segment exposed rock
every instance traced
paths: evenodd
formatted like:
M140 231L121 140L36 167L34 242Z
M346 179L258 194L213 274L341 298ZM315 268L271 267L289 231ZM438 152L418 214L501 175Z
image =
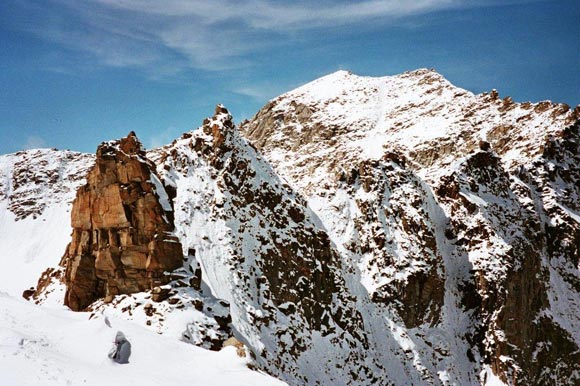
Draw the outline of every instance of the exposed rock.
M243 358L246 357L246 348L244 344L234 337L231 337L224 342L223 347L227 347L231 346L236 348L236 353L239 357Z
M173 213L167 194L155 170L154 164L148 160L135 134L131 132L127 137L115 142L102 143L98 148L95 166L87 174L87 184L79 189L71 212L72 238L61 264L66 267L65 280L67 288L64 303L74 310L82 310L99 298L111 299L114 295L138 292L166 283L168 279L163 272L175 270L183 264L181 244L173 234Z
M374 302L386 304L393 303L398 310L407 327L412 328L425 323L437 324L444 299L444 269L437 244L434 225L428 214L429 192L424 190L418 177L404 167L405 163L403 155L388 152L383 158L384 164L377 161L364 161L359 165L358 173L363 189L366 193L355 200L361 214L353 224L358 233L358 242L349 244L348 248L355 254L363 254L367 256L363 274L380 284L369 294ZM381 223L389 223L389 228L377 226ZM354 189L347 187L349 193L356 196Z
M34 295L35 291L35 289L36 288L32 287L28 289L23 291L22 297L27 300L31 300L29 299Z
M483 151L490 151L491 149L491 144L489 142L481 140L479 143L479 149Z
M151 292L152 294L151 299L155 302L160 302L167 299L171 296L172 292L170 287L154 287Z
M0 200L7 199L7 209L15 215L17 220L21 220L30 216L36 218L42 214L47 207L60 204L69 204L73 200L77 188L83 184L85 176L94 159L93 155L85 154L69 151L60 151L48 149L33 149L35 150L22 151L11 155L3 156L2 164L10 165L10 172L0 169Z
M555 277L555 273L549 273L552 259L567 256L573 259L576 253L554 251L554 246L563 244L551 239L553 224L533 205L525 205L531 200L538 200L534 192L552 190L540 177L534 181L530 175L520 171L522 178L527 181L528 187L510 182L510 174L502 165L500 158L488 152L479 152L466 159L457 173L452 176L462 195L452 206L452 222L457 238L457 245L479 257L470 259L474 266L473 285L463 286L463 303L466 309L473 310L478 322L472 341L480 341L479 348L481 357L503 381L511 385L540 385L552 383L550 376L546 371L546 367L557 368L563 379L578 380L576 375L579 370L577 344L552 315L550 300L550 276ZM560 224L557 234L564 238L577 235L577 223L572 230L568 225ZM577 132L571 136L575 145L571 150L578 155ZM486 205L473 202L473 197L486 197ZM561 160L545 160L549 164L561 164ZM560 147L564 144L553 141L549 146ZM577 167L565 167L569 171L577 172ZM542 188L538 189L535 184L541 184Z

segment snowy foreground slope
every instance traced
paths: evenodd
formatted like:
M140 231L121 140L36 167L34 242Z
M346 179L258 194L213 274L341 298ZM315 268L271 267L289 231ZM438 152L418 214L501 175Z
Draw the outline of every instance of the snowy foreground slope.
M145 155L157 168L156 191L170 198L169 214L183 251L183 267L167 275L168 284L149 291L102 298L77 315L63 308L63 272L74 268L74 259L59 261L70 239L69 211L77 189L94 161L94 156L40 149L0 157L0 262L14 269L1 271L0 289L12 295L0 297L0 305L11 311L2 314L2 353L22 352L13 368L19 368L29 350L44 358L68 358L74 365L65 365L55 384L80 383L74 371L87 365L95 385L117 383L106 377L136 375L139 384L147 384L152 369L177 366L184 382L204 384L275 384L273 380L243 367L246 362L292 385L575 385L580 381L580 124L580 110L548 102L518 104L494 93L475 95L452 85L433 70L418 70L391 77L360 77L340 70L270 101L253 119L236 126L222 105L197 129ZM116 330L121 328L135 344L135 367L115 367L104 358ZM251 355L240 360L228 347L216 353L192 345L219 351L229 336L242 342ZM83 334L99 354L92 357L64 341ZM16 297L30 287L45 267L50 267L28 304ZM61 321L46 330L34 318ZM51 341L51 345L19 343L22 334L37 342ZM47 374L39 360L30 375ZM201 375L195 362L209 365ZM107 315L114 328L106 327L103 314ZM225 378L203 376L220 372ZM162 348L150 352L145 346Z
M213 352L152 332L139 325L111 316L107 318L110 327L106 324L104 316L89 320L87 313L74 313L67 309L54 309L35 305L0 292L0 382L3 386L48 385L52 386L81 385L92 386L115 385L153 385L182 386L188 384L211 386L234 385L252 386L257 385L284 385L279 381L248 369L243 361L236 354L234 347L229 347L219 352ZM112 362L107 356L117 330L123 331L133 346L129 365L120 365Z

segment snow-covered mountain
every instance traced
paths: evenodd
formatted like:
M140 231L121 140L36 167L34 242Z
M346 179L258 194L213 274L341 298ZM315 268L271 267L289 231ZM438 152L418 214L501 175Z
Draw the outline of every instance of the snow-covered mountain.
M419 70L395 76L379 78L360 77L340 70L272 100L250 121L242 124L244 133L271 163L276 171L308 199L309 206L317 213L352 273L351 283L363 283L372 301L398 323L408 342L404 349L422 377L410 383L474 384L498 377L507 384L575 384L579 382L580 306L578 259L579 252L579 109L548 102L515 104L509 97L500 99L496 91L478 96L456 87L432 70Z
M89 319L87 313L75 313L63 308L40 307L0 292L0 384L7 386L51 386L76 385L99 386L108 385L179 386L190 383L212 386L233 385L281 386L285 383L247 368L246 361L237 356L235 347L229 347L219 352L213 352L184 343L172 337L157 334L136 323L109 314L108 319L100 318ZM132 354L128 365L115 364L107 358L115 333L120 330L126 334L132 345Z
M24 293L41 306L40 310L4 295L0 299L15 316L2 319L9 328L5 341L16 341L18 320L32 323L26 315L56 313L76 331L92 331L101 338L110 332L103 322L112 319L144 343L156 344L149 334L160 333L159 342L182 351L189 346L179 340L218 351L234 337L249 355L215 362L237 367L246 361L291 385L480 385L577 384L580 380L580 203L579 110L548 102L518 104L493 92L478 96L454 86L433 70L417 70L388 78L360 77L340 70L272 100L250 120L237 127L223 105L201 127L160 148L145 153L137 148L125 149L128 139L102 145L95 156L39 149L0 157L0 257L5 267L0 288L14 297L27 290L47 267L35 290ZM71 315L62 306L76 272L82 272L75 286L99 297L82 316ZM180 243L184 266L170 273L152 267L163 241ZM272 379L241 369L238 384L274 384ZM214 370L211 353L192 348L192 355ZM54 356L51 350L36 349L37 357ZM93 384L105 381L91 371ZM181 354L167 359L181 364ZM7 344L4 354L18 346ZM90 361L81 366L104 366ZM71 241L71 208L74 231ZM100 350L94 338L89 344Z

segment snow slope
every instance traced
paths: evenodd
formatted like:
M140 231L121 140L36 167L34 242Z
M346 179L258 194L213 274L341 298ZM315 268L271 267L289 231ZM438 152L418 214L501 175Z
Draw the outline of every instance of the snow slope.
M20 296L24 290L35 286L41 273L48 267L56 266L63 254L66 246L70 240L70 209L78 187L84 183L84 177L93 159L92 155L73 152L47 149L35 149L8 155L0 155L0 264L5 268L0 270L0 290L7 292L14 296Z
M72 385L100 386L111 385L168 386L190 384L209 386L235 385L244 386L265 386L284 385L280 381L251 370L246 365L246 360L238 357L233 346L218 352L212 352L148 330L134 323L111 316L105 317L101 315L89 320L89 313L74 313L67 309L52 309L38 306L0 292L0 383L4 386L61 386ZM132 353L129 364L121 365L112 362L107 355L117 331L123 331L132 345Z
M5 203L0 203L0 244L2 248L0 255L0 264L6 268L0 270L0 289L16 297L20 297L25 289L36 286L38 280L47 267L57 266L66 246L70 240L70 204L56 204L47 208L35 219L30 216L17 222L14 214L7 210Z

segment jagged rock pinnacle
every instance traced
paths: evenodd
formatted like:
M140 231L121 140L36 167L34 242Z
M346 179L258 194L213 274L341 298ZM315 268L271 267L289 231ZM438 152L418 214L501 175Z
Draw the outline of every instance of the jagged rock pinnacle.
M230 114L227 108L222 104L217 104L219 105L216 105L214 117L220 114L225 114L229 115Z
M131 132L128 136L120 140L101 144L97 151L96 165L89 171L86 185L79 189L71 211L72 239L61 262L65 267L65 281L67 288L64 303L74 310L82 310L99 298L112 299L113 295L143 291L166 282L164 272L173 270L182 265L181 243L169 233L174 229L172 209L166 191L156 173L154 164L148 160L135 133Z

